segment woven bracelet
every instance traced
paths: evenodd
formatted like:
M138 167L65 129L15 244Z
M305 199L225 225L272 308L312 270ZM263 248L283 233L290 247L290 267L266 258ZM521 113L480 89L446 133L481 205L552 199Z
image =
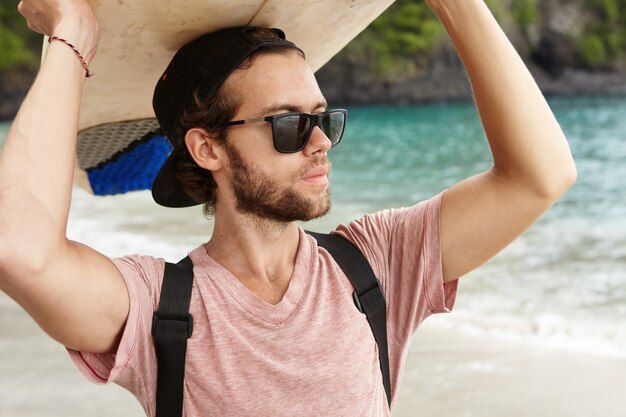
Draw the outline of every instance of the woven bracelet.
M88 78L94 75L89 69L87 64L83 56L82 55L75 46L66 40L57 36L52 36L47 39L49 43L56 40L61 42L65 44L71 48L75 53L79 59L83 68L85 69L86 77Z

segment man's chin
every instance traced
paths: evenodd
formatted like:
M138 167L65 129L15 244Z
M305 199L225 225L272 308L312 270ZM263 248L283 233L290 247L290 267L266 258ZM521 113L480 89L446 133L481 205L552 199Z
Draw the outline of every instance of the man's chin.
M331 208L330 191L327 187L322 193L315 196L308 195L306 196L301 193L292 193L284 195L273 201L267 201L246 199L238 198L236 210L242 214L247 214L262 219L279 222L308 221L322 217L328 213Z
M313 201L311 205L311 208L315 207L315 209L307 219L302 221L307 221L316 219L324 216L329 213L332 207L330 195L330 189L327 187L323 194L323 195Z
M328 202L325 206L318 210L309 214L310 215L304 216L302 216L304 217L298 220L302 221L309 221L320 218L324 216L329 213L331 209L331 204L329 200Z
M305 222L320 218L329 213L331 209L331 202L329 193L325 193L324 195L317 198L303 199L296 206L298 207L292 207L287 211L276 217L282 217L282 221L300 221Z

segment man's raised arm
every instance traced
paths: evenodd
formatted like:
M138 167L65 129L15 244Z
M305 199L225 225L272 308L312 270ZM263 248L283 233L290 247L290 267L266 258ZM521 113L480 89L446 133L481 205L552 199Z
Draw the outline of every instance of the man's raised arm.
M441 214L444 280L448 281L460 277L488 260L523 232L575 182L576 170L568 144L560 127L538 87L522 61L488 9L483 0L426 0L429 6L441 20L450 36L465 66L471 82L475 99L493 155L494 164L491 170L461 182L444 193Z
M66 239L66 228L71 198L79 109L83 85L86 73L76 53L62 41L53 41L35 81L16 116L0 158L0 289L14 299L54 338L67 346L85 351L102 352L115 351L128 311L128 294L120 274L108 258L87 247ZM17 8L27 19L30 29L49 36L58 36L73 44L89 64L96 51L99 35L97 22L89 5L85 0L23 0Z

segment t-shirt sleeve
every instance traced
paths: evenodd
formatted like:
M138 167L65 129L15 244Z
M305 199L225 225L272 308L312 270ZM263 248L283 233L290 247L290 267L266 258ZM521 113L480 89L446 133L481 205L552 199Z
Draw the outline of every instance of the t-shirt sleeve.
M339 226L335 232L349 239L357 245L368 259L384 290L387 303L387 313L388 331L398 342L403 343L411 338L423 320L432 314L450 312L454 304L458 280L443 284L442 252L440 238L440 208L443 193L408 208L391 209L365 216L346 225Z
M145 256L133 255L121 258L111 259L122 275L129 293L130 306L128 316L117 352L113 354L96 354L81 352L68 348L71 359L82 373L92 382L100 384L114 382L135 393L144 392L144 398L150 398L152 390L149 388L156 383L156 358L151 333L152 316L158 302L158 297L164 269L164 260Z

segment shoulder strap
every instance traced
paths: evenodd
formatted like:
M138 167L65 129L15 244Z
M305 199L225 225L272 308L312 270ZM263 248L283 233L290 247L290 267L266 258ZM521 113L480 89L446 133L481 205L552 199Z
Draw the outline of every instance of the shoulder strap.
M166 263L158 310L153 315L152 332L155 342L158 367L156 401L156 417L182 417L184 374L187 339L191 336L193 329L193 318L189 313L189 309L193 279L193 264L190 258L186 257L177 264ZM390 405L391 399L390 377L386 325L386 304L383 290L368 261L359 249L350 241L338 235L306 232L312 236L330 253L349 279L355 289L353 296L357 308L366 315L379 350L379 359L385 392Z
M380 366L385 390L389 406L391 403L391 392L387 337L386 314L386 305L384 293L377 278L371 267L370 263L357 246L347 239L335 234L323 234L306 231L317 240L318 244L329 252L349 279L355 289L353 296L357 308L366 315L378 346Z
M176 264L166 262L158 310L153 314L152 332L155 343L158 367L157 374L156 409L156 417L178 417L182 416L184 374L187 339L191 336L193 329L193 319L189 311L193 279L193 263L188 256Z

